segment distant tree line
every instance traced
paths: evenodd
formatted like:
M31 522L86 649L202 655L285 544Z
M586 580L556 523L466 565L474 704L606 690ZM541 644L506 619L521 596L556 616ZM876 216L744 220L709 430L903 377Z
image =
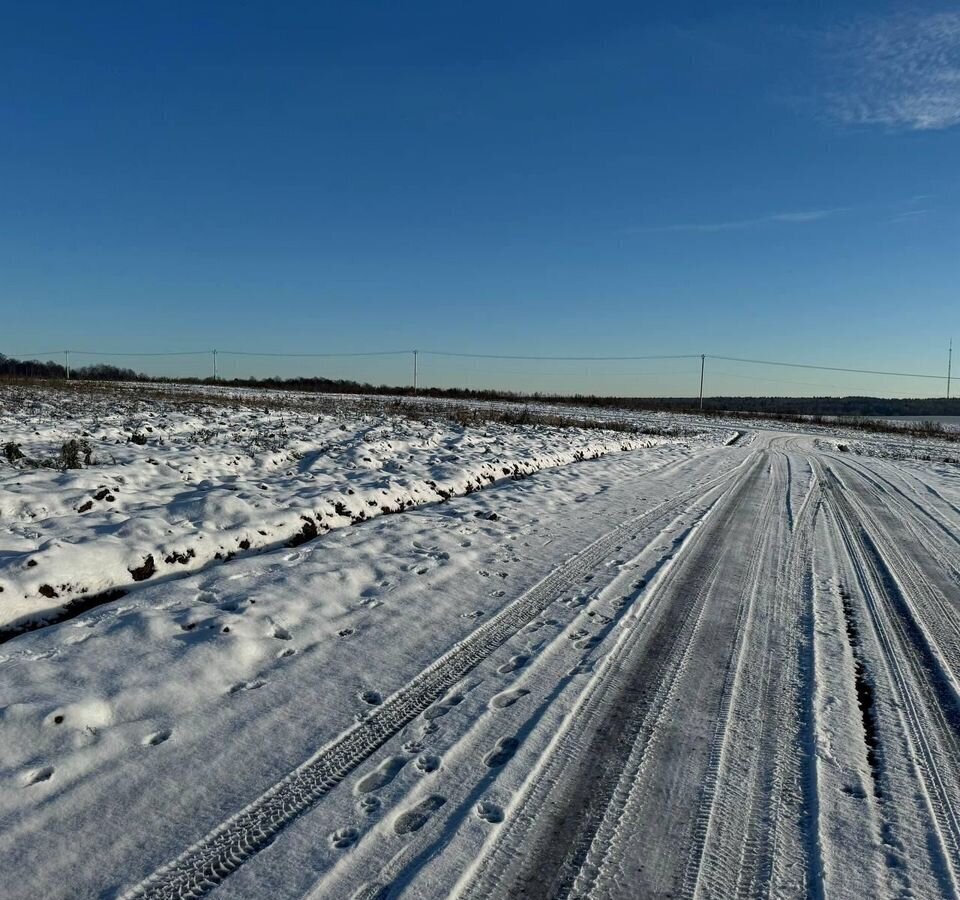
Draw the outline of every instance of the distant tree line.
M0 354L0 377L27 379L33 378L44 379L66 379L66 366L56 362L32 360L19 360ZM97 364L78 368L71 367L70 377L80 380L105 381L151 381L149 377L133 370L102 364Z
M782 419L793 416L820 419L839 416L870 418L897 416L939 417L960 415L960 399L901 399L857 396L839 397L704 397L703 412L713 415L733 413ZM671 397L650 398L598 396L586 394L562 395L537 392L531 394L504 390L430 387L417 390L417 396L463 400L557 403L580 406L674 412L686 412L699 410L699 398ZM400 396L410 395L412 388L372 384L318 377L218 379L215 384L230 387L245 387L323 393ZM158 383L214 384L213 379L156 377L106 364L71 368L71 379L91 381L122 381ZM66 379L65 366L55 362L19 360L0 354L0 379Z

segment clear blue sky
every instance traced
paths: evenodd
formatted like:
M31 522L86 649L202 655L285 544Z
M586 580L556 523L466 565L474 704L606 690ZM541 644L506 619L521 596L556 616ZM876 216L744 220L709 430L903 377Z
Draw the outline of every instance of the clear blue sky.
M352 351L405 348L558 355L709 353L913 371L943 371L949 334L960 340L960 14L946 6L869 3L445 3L6 3L0 33L0 269L1 353L38 352L46 349ZM690 364L531 367L423 359L426 380L569 390L579 386L644 393L691 393ZM810 393L819 384L874 392L942 394L942 386L715 364L714 392ZM404 381L407 361L296 364L311 370ZM223 360L238 372L289 371L277 362ZM135 367L159 371L163 363L140 358Z

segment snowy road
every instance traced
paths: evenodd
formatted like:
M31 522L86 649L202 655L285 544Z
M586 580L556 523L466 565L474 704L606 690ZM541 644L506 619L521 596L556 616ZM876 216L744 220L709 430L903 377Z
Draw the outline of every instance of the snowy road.
M733 447L656 448L589 461L329 535L322 540L159 585L69 622L17 638L2 647L0 873L10 896L269 897L935 897L960 895L960 478L955 468L845 454L812 437L752 431Z

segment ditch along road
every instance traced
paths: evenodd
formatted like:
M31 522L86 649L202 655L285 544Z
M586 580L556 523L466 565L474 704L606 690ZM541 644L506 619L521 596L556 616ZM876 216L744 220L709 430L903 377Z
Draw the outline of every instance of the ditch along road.
M667 499L616 522L424 669L354 726L126 894L133 897L237 896L539 898L626 897L960 897L960 511L920 469L824 450L811 438L751 432L743 442L657 474L676 486Z

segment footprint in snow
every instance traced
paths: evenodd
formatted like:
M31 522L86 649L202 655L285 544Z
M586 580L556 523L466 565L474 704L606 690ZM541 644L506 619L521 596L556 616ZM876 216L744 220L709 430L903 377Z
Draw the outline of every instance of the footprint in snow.
M509 674L525 666L529 659L529 655L523 654L519 654L514 656L507 662L500 666L497 670L499 674Z
M275 624L273 627L272 636L277 639L285 641L288 641L292 639L289 630L279 625Z
M417 831L425 825L432 815L446 804L446 798L439 795L430 795L422 801L400 815L394 822L394 832L399 835L406 835Z
M153 733L145 737L142 742L143 746L156 746L163 743L169 739L172 734L172 730L168 729L164 729Z
M409 741L403 744L402 749L407 753L413 755L421 753L424 749L424 744L419 741Z
M430 707L423 712L423 718L429 721L444 716L452 709L463 701L464 698L462 694L455 694Z
M503 766L511 759L519 745L519 741L516 737L510 736L499 738L493 750L484 755L483 762L489 768L493 768Z
M245 600L241 598L231 598L217 605L221 611L238 613L244 611L245 604Z
M367 690L362 692L358 695L360 700L369 705L374 706L382 704L382 697L379 692L371 690Z
M390 783L407 763L408 758L394 755L386 758L371 772L359 779L354 787L357 794L366 794L379 789Z
M45 766L26 773L24 777L24 785L29 786L48 781L51 779L55 771L53 766Z
M288 647L281 650L277 653L277 658L281 659L290 657L296 653L296 648Z
M530 693L527 689L513 689L501 693L493 697L490 701L489 705L491 709L503 709L512 705L522 698Z
M256 690L262 687L266 684L266 681L262 679L258 679L248 682L239 682L231 686L228 693L232 695L244 691L249 691Z

